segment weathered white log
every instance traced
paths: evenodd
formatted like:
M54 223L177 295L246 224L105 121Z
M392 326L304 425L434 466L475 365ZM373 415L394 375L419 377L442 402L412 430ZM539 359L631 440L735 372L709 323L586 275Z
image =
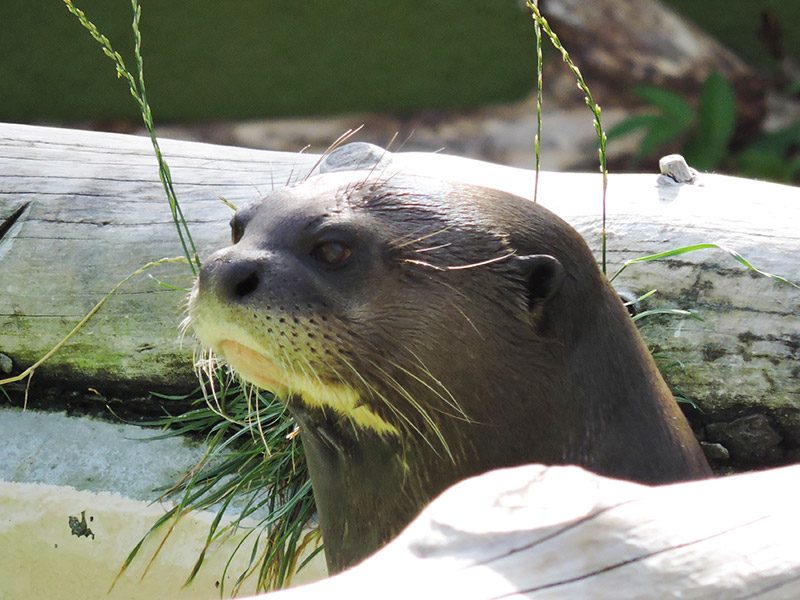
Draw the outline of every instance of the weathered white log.
M62 337L115 283L148 261L181 253L147 138L17 125L0 125L0 353L11 357L17 370L30 364ZM693 397L710 416L737 407L758 405L769 408L789 446L800 446L800 290L750 273L722 251L705 251L657 263L630 267L617 282L637 292L659 289L650 307L675 307L695 310L704 321L656 318L645 321L644 334L663 358L681 365L666 371L669 381ZM798 188L702 173L693 184L674 185L654 175L610 175L608 193L609 273L628 259L690 244L713 241L737 250L759 267L800 282L800 192ZM72 343L40 370L39 376L80 379L92 387L129 385L153 389L192 385L189 343L180 349L177 332L183 293L160 288L149 278L132 281ZM306 176L319 157L164 140L162 144L186 216L202 257L227 242L230 211L219 198L243 204L290 180ZM531 198L534 176L533 172L438 154L396 153L384 172L412 172L499 188ZM601 179L598 174L542 173L538 200L575 226L596 251L600 248ZM187 266L172 266L154 273L160 279L185 288L191 284Z
M800 597L800 518L797 513L797 498L800 493L800 466L716 479L653 488L594 475L579 468L531 465L496 471L456 484L433 502L397 539L361 564L327 580L258 598L281 600L332 598L454 598L472 600L507 598L622 600L635 598L732 599L736 598L787 599Z
M0 352L12 357L17 368L28 366L64 336L86 312L120 280L149 261L183 254L158 176L157 164L149 140L138 137L26 126L0 125L0 224L12 224L0 239ZM193 386L190 342L180 347L178 330L185 293L162 288L142 276L126 285L78 337L39 371L38 377L80 380L102 391L117 381L156 390ZM242 204L308 171L317 157L165 141L163 146L183 209L201 256L228 243L227 223L232 213L220 198ZM162 281L187 289L191 284L191 273L187 265L173 265L152 272Z

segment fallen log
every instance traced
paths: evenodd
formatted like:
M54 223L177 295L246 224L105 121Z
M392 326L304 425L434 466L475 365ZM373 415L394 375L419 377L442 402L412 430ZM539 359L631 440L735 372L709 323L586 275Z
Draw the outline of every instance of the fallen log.
M800 490L800 466L704 481L653 487L600 477L576 467L527 466L494 471L456 484L441 495L394 541L356 567L326 580L257 598L280 600L300 600L316 598L457 598L464 600L507 598L595 599L674 598L710 599L729 598L785 599L800 597L800 555L797 551L800 522L796 513L796 498Z
M0 356L0 370L19 372L49 350L117 282L149 261L182 253L147 138L17 125L0 125ZM705 251L629 268L614 282L638 295L657 289L644 308L677 308L694 310L704 321L649 316L642 322L645 336L663 362L667 380L703 408L702 422L734 421L734 427L757 428L766 451L745 447L733 451L741 464L790 460L800 445L800 290L746 270L724 251ZM800 282L799 252L800 189L704 173L694 183L678 184L654 175L610 175L608 202L608 269L611 274L627 260L685 245L712 242L737 250L759 268ZM178 330L184 296L193 279L186 265L168 265L153 274L172 289L145 277L130 282L73 341L37 371L36 381L115 394L137 390L177 391L192 388L191 341L180 346ZM221 198L240 205L311 172L321 157L164 140L162 144L182 207L202 257L227 243L230 211ZM385 173L404 171L498 188L530 198L535 185L533 172L440 154L393 153ZM598 174L541 173L539 201L577 227L593 249L600 249L601 180ZM741 423L734 420L755 412L757 419ZM723 441L727 433L716 431L710 441Z

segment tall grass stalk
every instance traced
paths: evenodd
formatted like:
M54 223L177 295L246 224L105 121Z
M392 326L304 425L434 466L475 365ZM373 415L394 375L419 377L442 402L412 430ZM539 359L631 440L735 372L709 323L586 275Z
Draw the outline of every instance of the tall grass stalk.
M542 124L543 94L543 65L542 42L542 34L540 22L534 18L534 25L537 65L537 83L536 106L537 127L534 142L535 164L534 202L538 202L538 194L540 171L540 152L541 146ZM532 0L532 4L538 9L538 0Z
M540 11L536 0L527 0L527 6L531 11L535 23L542 29L552 44L561 55L563 60L575 76L578 87L584 95L584 100L594 117L593 123L599 142L598 152L599 156L600 169L602 176L602 218L601 241L601 262L603 274L607 273L607 232L606 225L608 176L606 160L606 154L607 136L602 126L601 115L601 108L595 101L579 69L570 58L569 54Z
M73 4L72 0L63 0L67 10L77 18L80 23L100 46L104 54L114 63L117 76L127 82L131 94L137 103L145 126L148 132L158 163L160 179L164 188L182 248L192 271L196 275L201 264L191 234L176 196L170 171L161 151L155 132L154 123L151 109L147 99L144 78L143 62L141 50L141 36L139 24L141 16L141 9L138 0L131 0L133 15L132 27L134 35L135 45L134 52L137 69L137 78L126 67L123 57L115 50L107 37L100 32L94 23L89 20L84 12Z

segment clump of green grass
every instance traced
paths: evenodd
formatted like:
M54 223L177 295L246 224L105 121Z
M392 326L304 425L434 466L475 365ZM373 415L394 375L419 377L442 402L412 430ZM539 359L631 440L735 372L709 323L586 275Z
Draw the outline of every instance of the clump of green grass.
M208 532L206 544L185 582L190 583L200 569L209 546L216 540L232 531L247 532L230 557L221 578L220 594L224 592L224 583L234 556L243 551L248 558L245 568L235 576L231 594L236 595L245 582L256 576L258 589L265 591L286 586L296 572L322 548L318 530L310 525L315 511L310 481L296 426L286 413L285 407L270 394L258 392L250 386L241 384L218 369L207 374L213 382L214 392L196 395L191 411L149 423L164 428L164 432L153 439L175 436L204 436L207 452L193 469L163 493L162 499L178 499L177 503L158 520L147 534L133 549L120 570L121 575L138 554L147 538L161 536L161 542L147 565L154 561L177 521L190 510L213 510L216 515Z

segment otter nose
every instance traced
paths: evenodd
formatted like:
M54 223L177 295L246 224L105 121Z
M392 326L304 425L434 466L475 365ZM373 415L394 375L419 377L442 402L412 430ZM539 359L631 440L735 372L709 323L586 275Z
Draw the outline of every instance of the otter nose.
M222 300L229 302L240 303L245 301L260 288L262 280L259 265L255 260L245 259L235 259L220 257L206 262L203 266L200 273L200 289L211 290Z

